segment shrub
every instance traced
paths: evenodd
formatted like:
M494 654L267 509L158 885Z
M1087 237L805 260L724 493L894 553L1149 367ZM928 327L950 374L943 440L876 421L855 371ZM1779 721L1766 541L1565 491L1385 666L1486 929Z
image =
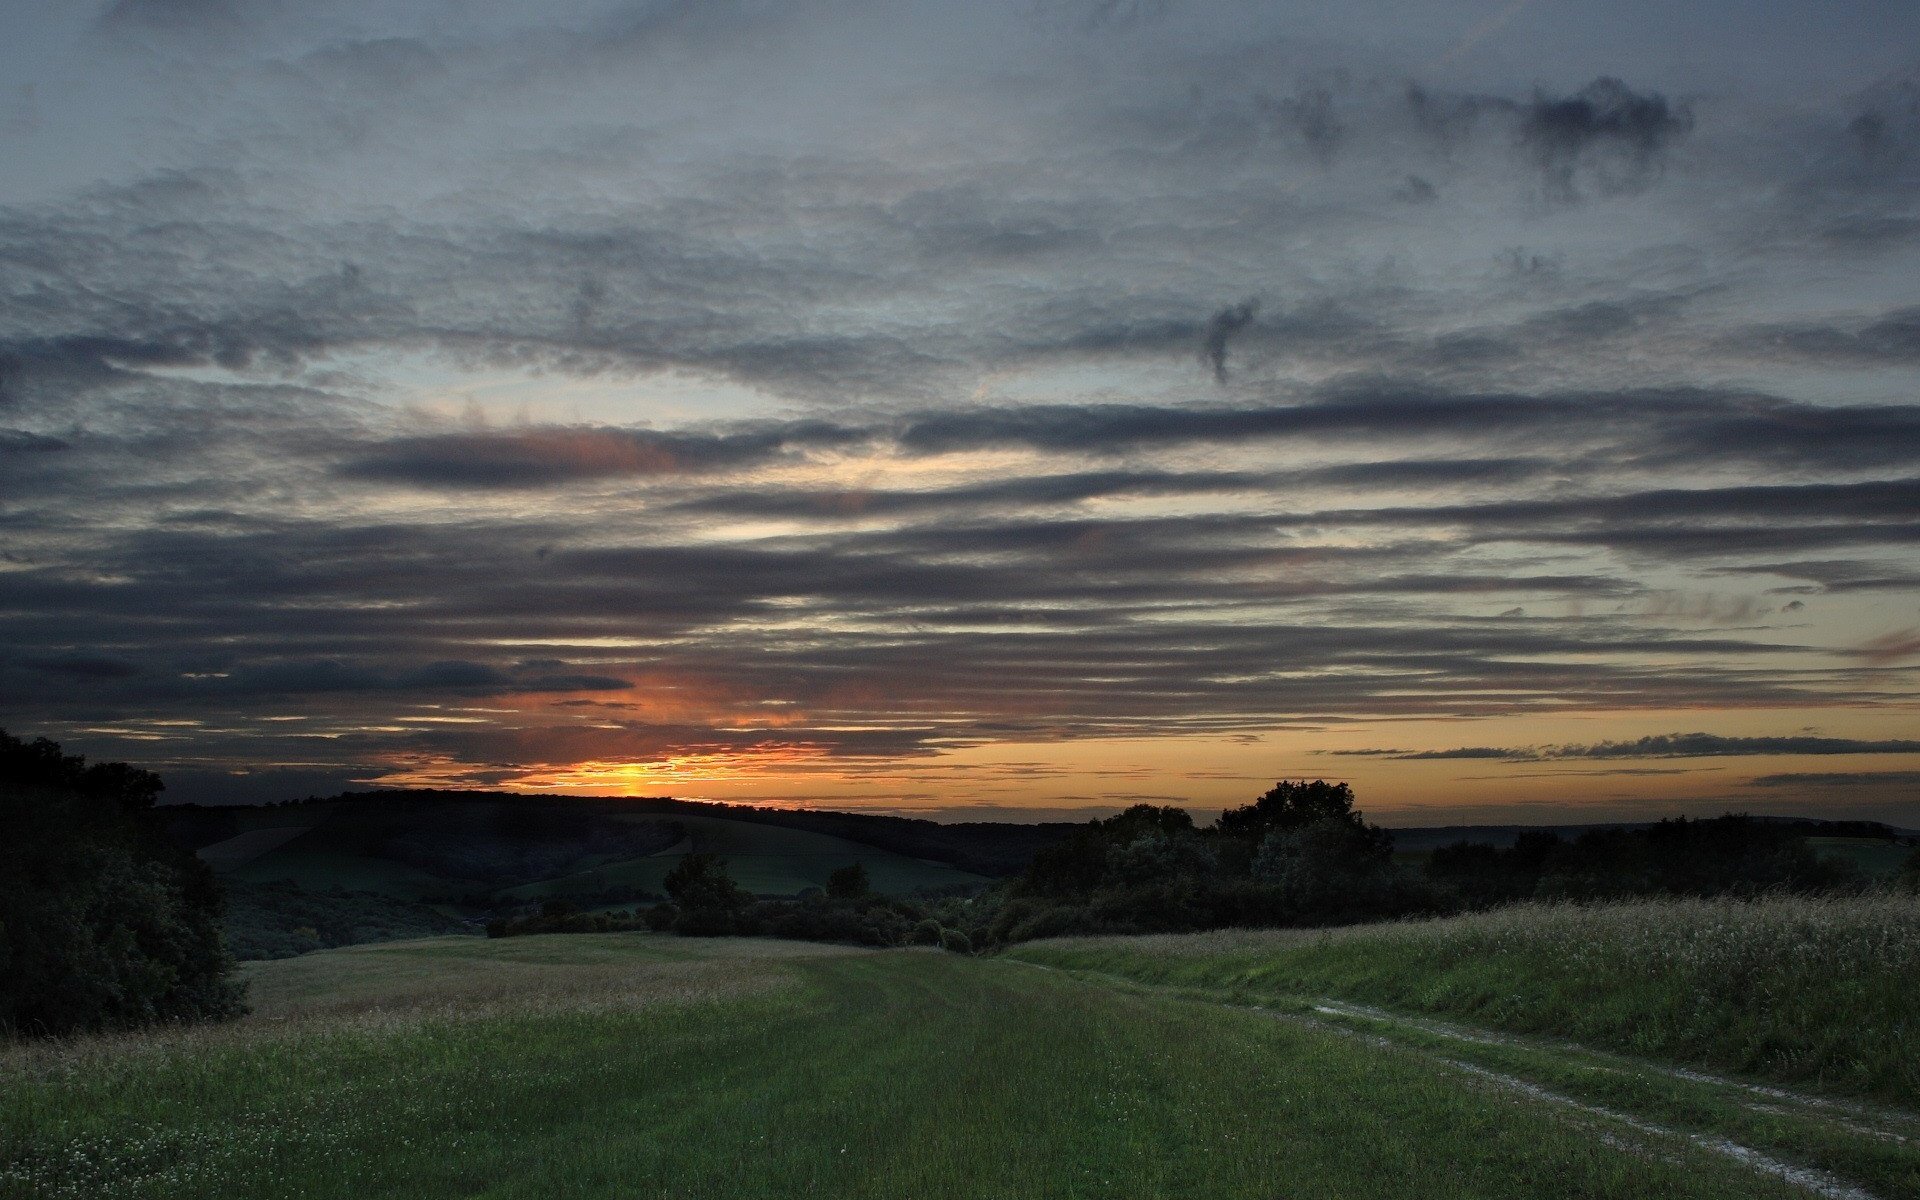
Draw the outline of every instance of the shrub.
M664 932L670 930L678 919L679 913L678 907L671 903L661 903L653 906L647 911L645 922L648 928L656 932Z
M943 929L940 933L940 939L939 943L943 949L949 952L963 954L971 954L973 950L971 939L962 931L955 929Z

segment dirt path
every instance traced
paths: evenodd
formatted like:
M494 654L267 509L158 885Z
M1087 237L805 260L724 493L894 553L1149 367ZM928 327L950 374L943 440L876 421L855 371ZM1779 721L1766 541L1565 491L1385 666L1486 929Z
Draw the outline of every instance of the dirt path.
M1248 1005L1185 989L1159 987L1090 972L1064 971L1088 981L1252 1011L1370 1042L1386 1050L1415 1055L1457 1070L1480 1085L1558 1108L1590 1127L1598 1139L1616 1147L1658 1154L1658 1142L1687 1142L1827 1200L1890 1200L1897 1196L1920 1196L1920 1190L1898 1185L1879 1193L1832 1170L1796 1161L1808 1148L1778 1134L1764 1148L1709 1124L1675 1122L1611 1100L1603 1102L1527 1075L1609 1074L1668 1092L1658 1098L1683 1111L1689 1098L1740 1111L1761 1126L1805 1129L1818 1141L1859 1144L1872 1164L1861 1173L1920 1180L1920 1115L1717 1076L1703 1072L1609 1054L1562 1040L1524 1037L1327 998L1272 1005ZM1042 964L1010 959L1043 970L1059 970Z

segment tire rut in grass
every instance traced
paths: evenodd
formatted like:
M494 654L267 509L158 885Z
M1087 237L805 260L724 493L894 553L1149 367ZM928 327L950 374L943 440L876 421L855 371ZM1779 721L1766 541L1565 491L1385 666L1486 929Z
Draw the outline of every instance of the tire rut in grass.
M1594 1055L1592 1051L1572 1043L1525 1039L1501 1033L1413 1017L1329 998L1308 1002L1293 1010L1239 1003L1182 989L1163 988L1100 974L1068 971L1075 977L1151 992L1175 992L1183 998L1255 1012L1345 1036L1363 1039L1381 1048L1411 1054L1458 1071L1492 1087L1592 1119L1595 1137L1617 1149L1646 1151L1631 1145L1605 1126L1623 1127L1644 1137L1685 1142L1827 1200L1880 1200L1877 1195L1826 1170L1789 1162L1716 1132L1690 1130L1651 1120L1608 1105L1592 1103L1516 1076L1397 1039L1379 1029L1410 1031L1464 1043L1550 1053ZM1898 1123L1907 1114L1881 1113L1864 1106L1664 1066L1635 1062L1653 1074L1760 1095L1792 1105L1798 1119L1819 1121L1853 1134L1909 1143L1907 1135L1859 1125L1833 1114L1841 1112L1860 1119ZM1024 965L1051 972L1058 968L1012 958ZM1355 1022L1366 1022L1373 1030L1355 1029Z

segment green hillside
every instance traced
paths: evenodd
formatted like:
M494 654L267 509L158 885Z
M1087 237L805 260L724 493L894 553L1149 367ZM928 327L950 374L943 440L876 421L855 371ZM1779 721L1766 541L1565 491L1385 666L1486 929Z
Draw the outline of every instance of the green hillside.
M809 887L823 887L833 869L856 862L865 866L874 890L891 893L978 886L990 882L984 876L838 837L721 817L686 815L672 819L686 834L672 847L648 856L612 862L506 891L507 896L530 899L605 891L610 886L627 885L659 892L665 876L684 854L691 852L715 853L726 859L732 877L746 890L761 895L794 895Z
M875 891L890 894L978 889L992 882L988 875L957 864L1021 863L1020 848L1038 840L1029 826L997 840L992 828L950 834L929 822L840 814L788 813L666 800L612 800L463 793L386 792L283 805L215 810L182 808L173 818L174 835L192 846L229 886L229 941L245 957L269 957L316 948L479 926L483 921L561 899L581 909L628 909L661 899L667 874L690 852L716 853L741 887L762 897L791 896L825 885L832 870L859 863ZM945 854L947 862L903 850ZM847 835L871 834L884 845Z

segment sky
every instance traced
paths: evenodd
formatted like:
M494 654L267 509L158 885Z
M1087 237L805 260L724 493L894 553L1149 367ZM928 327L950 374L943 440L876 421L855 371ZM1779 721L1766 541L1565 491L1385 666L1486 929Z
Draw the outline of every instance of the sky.
M1149 803L1244 804L1278 778L1344 778L1383 823L1573 822L1742 811L1920 821L1920 7L1894 0L1660 2L1027 0L908 4L858 0L133 0L0 7L0 726L159 769L174 801L258 802L382 785L661 795L1018 820Z

